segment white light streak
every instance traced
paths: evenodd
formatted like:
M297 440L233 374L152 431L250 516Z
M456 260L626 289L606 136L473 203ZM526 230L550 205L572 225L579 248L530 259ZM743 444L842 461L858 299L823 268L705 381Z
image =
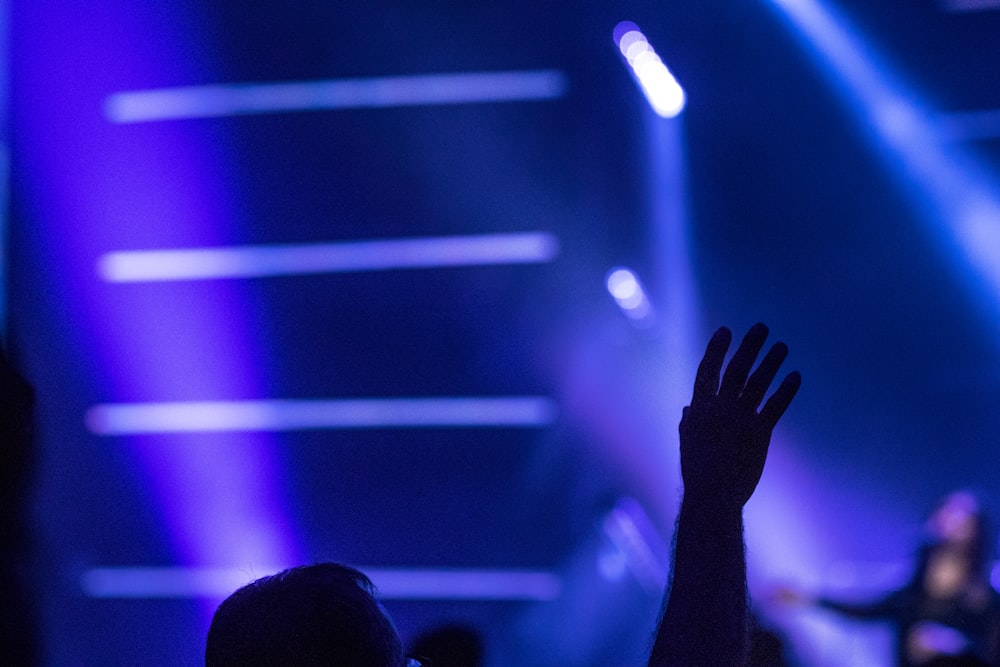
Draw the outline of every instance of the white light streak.
M559 240L551 234L542 231L485 235L355 241L336 243L257 245L177 249L118 251L107 253L98 259L97 272L107 282L148 282L251 278L290 275L355 272L488 265L543 263L553 261L559 255Z
M686 97L682 88L643 34L633 22L621 22L614 30L617 46L631 68L641 89L656 113L664 118L672 118L680 114L686 104Z
M358 567L374 582L380 599L435 600L515 600L548 601L558 598L563 584L559 576L551 572L527 570L443 569L409 568L397 569ZM83 573L80 584L84 594L92 598L115 599L157 599L223 598L257 578L277 573L285 568L275 567L246 569L232 568L160 567L109 567L90 569Z
M128 123L307 111L550 100L563 97L568 89L568 80L563 72L555 70L474 72L349 79L258 83L237 83L202 85L121 92L110 95L105 101L104 111L107 118L114 123Z
M91 432L104 436L191 432L240 432L388 428L395 429L418 428L535 428L547 426L555 420L557 409L552 399L535 396L506 397L386 398L379 399L198 401L179 402L99 404L89 408L84 421Z

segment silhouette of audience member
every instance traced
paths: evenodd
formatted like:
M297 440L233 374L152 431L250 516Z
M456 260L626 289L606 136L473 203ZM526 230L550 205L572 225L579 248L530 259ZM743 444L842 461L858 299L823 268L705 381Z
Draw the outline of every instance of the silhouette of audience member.
M680 458L684 491L676 531L672 578L648 663L650 667L728 667L748 664L750 642L742 510L761 477L773 429L797 393L802 379L796 371L786 376L766 403L764 398L789 350L782 342L772 346L755 371L750 373L768 335L767 327L758 323L751 328L723 372L725 356L733 336L724 326L714 333L698 368L690 406L684 408L680 426Z
M485 648L481 635L475 628L458 624L450 624L434 628L420 635L411 643L410 654L425 660L433 667L482 667Z
M364 573L332 562L292 568L277 574L259 579L235 592L221 604L216 611L208 632L205 667L275 667L279 665L302 667L403 667L407 664L400 639L393 622L374 596L374 586Z
M896 631L896 663L902 667L926 666L933 658L941 664L982 664L1000 667L1000 597L990 584L991 538L985 515L977 498L967 491L955 491L942 499L926 522L927 539L918 551L915 568L908 582L902 587L872 602L850 603L823 597L811 599L792 592L783 592L784 600L809 602L853 618L892 621Z
M28 526L28 504L33 454L32 447L32 427L35 396L33 388L9 363L4 352L0 349L0 638L5 664L34 665L40 662L40 646L34 622L35 614L28 569L31 562L31 542Z

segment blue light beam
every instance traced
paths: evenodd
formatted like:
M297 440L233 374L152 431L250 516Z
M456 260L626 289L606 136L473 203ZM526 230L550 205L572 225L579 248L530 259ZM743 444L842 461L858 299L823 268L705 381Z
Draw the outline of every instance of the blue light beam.
M1000 306L1000 205L995 178L959 146L950 143L951 136L942 136L936 118L900 80L877 53L862 40L843 18L815 0L770 0L793 27L848 103L857 121L872 133L874 143L916 209L929 221L943 246L951 246L973 266L984 284L990 287L994 309Z

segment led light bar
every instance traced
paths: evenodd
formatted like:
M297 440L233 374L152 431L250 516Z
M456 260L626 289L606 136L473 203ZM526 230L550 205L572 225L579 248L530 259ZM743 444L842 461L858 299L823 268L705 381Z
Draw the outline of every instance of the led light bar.
M1000 0L941 0L940 4L944 10L949 11L961 12L968 11L979 11L1000 9Z
M509 600L550 601L561 594L562 582L559 576L551 572L509 569L439 569L413 568L395 569L359 567L376 585L380 599L433 600ZM107 599L158 599L223 598L257 578L280 572L282 567L243 569L233 568L161 567L106 567L86 570L80 580L82 590L87 597Z
M559 241L554 235L543 232L359 241L336 243L260 245L157 250L114 251L99 257L97 269L99 274L107 282L150 282L248 278L290 275L353 272L551 262L559 253Z
M463 428L492 427L533 428L547 426L554 421L557 411L552 399L535 396L505 397L404 398L321 400L262 400L100 404L89 408L84 421L91 432L104 436L189 432L224 432L367 429L374 428Z
M548 100L561 98L568 90L568 80L563 72L555 70L473 72L333 80L215 84L121 92L110 95L105 101L104 111L107 118L114 123L127 123L325 110Z

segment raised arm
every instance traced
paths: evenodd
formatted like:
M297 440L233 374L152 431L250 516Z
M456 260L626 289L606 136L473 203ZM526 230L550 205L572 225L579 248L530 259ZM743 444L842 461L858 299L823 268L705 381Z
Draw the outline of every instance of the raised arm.
M749 330L723 373L723 365L732 337L730 330L721 327L712 337L697 371L691 405L684 408L680 428L680 453L684 493L675 538L672 578L649 662L650 667L726 667L745 664L748 642L746 584L742 510L761 477L773 429L799 389L801 378L797 372L789 373L767 401L763 401L789 350L782 342L771 347L755 371L751 372L768 334L767 327L759 323Z

